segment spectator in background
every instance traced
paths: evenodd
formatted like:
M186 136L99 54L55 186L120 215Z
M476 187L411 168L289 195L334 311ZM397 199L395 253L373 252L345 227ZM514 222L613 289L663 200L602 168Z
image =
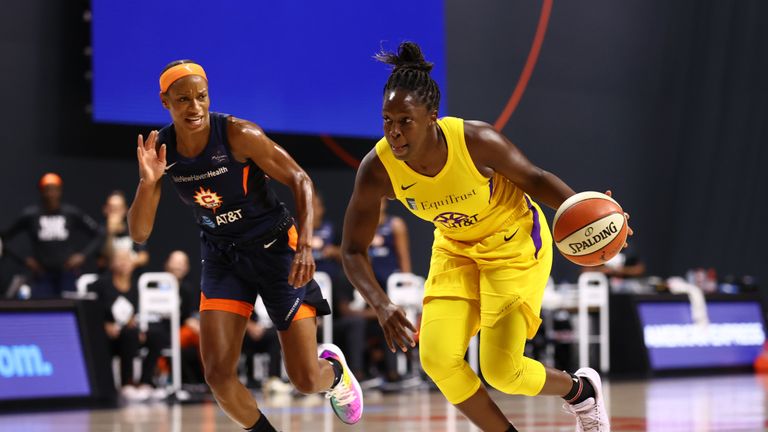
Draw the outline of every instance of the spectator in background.
M178 281L180 300L180 342L182 353L182 381L186 383L200 384L204 382L202 365L199 355L200 336L199 307L200 290L187 279L190 268L189 256L181 250L175 250L170 253L165 263L165 271L174 275Z
M95 252L103 242L103 232L95 221L75 207L61 202L62 194L62 178L54 173L47 173L39 180L39 188L41 196L41 204L29 207L23 211L20 217L6 230L0 234L3 243L6 247L9 241L21 232L26 233L32 244L32 254L21 260L32 273L31 284L31 298L46 298L59 297L63 291L74 291L75 281L86 259Z
M163 346L163 338L151 328L146 332L140 331L137 318L138 306L138 294L132 276L135 265L131 250L115 250L110 263L110 271L92 284L90 289L98 294L98 300L103 311L105 332L110 340L113 354L120 357L121 394L129 401L144 400L154 397L164 397L163 392L155 392L152 385L156 364ZM148 354L143 358L141 376L138 386L134 379L133 359L137 357L142 346L148 347Z
M388 203L386 199L381 199L379 222L372 242L368 250L368 254L376 279L381 286L387 289L387 281L390 275L397 272L411 272L411 265L409 247L409 238L406 224L400 217L387 215L386 211ZM376 345L375 356L382 363L386 379L391 382L397 381L401 378L397 371L397 355L389 350L382 330L378 323L378 318L373 310L368 310L371 316L368 322L367 331L369 336L378 340Z
M313 198L313 236L311 242L312 252L316 265L316 271L321 271L327 273L333 280L341 275L340 261L341 259L338 244L337 232L334 224L325 218L325 213L326 209L322 195L319 191L315 191Z
M411 272L411 265L409 247L409 240L407 227L402 218L395 216L389 216L386 212L388 204L387 199L382 199L379 221L374 238L368 250L368 254L377 280L382 287L387 287L387 279L394 272Z
M337 232L333 223L325 218L325 208L323 196L316 190L313 199L313 236L311 242L313 257L315 261L317 272L326 272L330 277L332 282L333 318L333 339L342 349L346 354L348 365L356 377L363 379L367 374L363 373L366 342L366 319L376 319L375 313L363 311L353 310L350 306L353 301L354 288L350 285L341 269L341 259L339 251Z
M641 293L646 283L645 276L646 269L644 263L634 251L634 246L631 244L610 260L603 265L599 266L583 268L582 271L591 271L602 272L609 278L610 286L614 292L628 292Z
M265 322L266 317L262 318L253 312L247 324L242 351L246 355L245 362L247 381L246 385L251 388L257 387L260 383L265 394L275 393L284 394L292 392L293 386L281 380L281 349L277 331L271 323ZM253 356L259 353L265 353L269 355L268 377L266 381L259 383L254 376L254 369Z
M127 206L125 194L119 190L115 190L109 194L102 209L105 220L106 239L96 263L100 272L107 269L109 265L110 257L113 251L122 249L132 251L133 255L134 263L136 267L144 267L149 261L149 255L145 245L141 245L133 242L128 232L127 217Z

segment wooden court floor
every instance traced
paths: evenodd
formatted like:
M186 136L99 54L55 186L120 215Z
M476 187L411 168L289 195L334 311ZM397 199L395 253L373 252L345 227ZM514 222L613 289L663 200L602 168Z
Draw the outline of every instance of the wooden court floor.
M727 432L768 430L768 376L737 375L696 378L672 378L637 381L606 382L608 404L614 431L695 432L722 431ZM285 432L308 431L316 432L340 431L379 432L441 431L450 432L477 431L436 392L413 390L397 394L383 394L373 391L366 392L365 418L356 426L346 426L337 420L322 397L259 399L263 410L278 429ZM155 403L129 405L119 409L74 411L26 414L6 414L0 416L0 432L235 432L243 430L231 423L213 403L174 405ZM575 431L574 420L560 409L561 401L554 397L525 398L492 393L503 409L520 431Z

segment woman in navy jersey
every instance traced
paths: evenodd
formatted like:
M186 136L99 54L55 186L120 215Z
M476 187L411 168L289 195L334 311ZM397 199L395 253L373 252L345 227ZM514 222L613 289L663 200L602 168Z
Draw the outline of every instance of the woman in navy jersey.
M409 246L409 240L407 227L403 219L397 216L391 216L387 214L388 200L382 198L379 219L379 224L368 252L373 270L377 280L382 287L386 287L388 277L395 272L411 273L411 264Z
M137 152L140 180L129 214L129 229L134 242L143 243L150 236L161 194L161 176L169 177L182 201L190 207L200 228L202 262L200 319L202 356L206 379L221 408L238 424L250 431L274 431L260 411L251 393L239 382L236 370L247 322L257 295L261 295L271 318L279 332L287 372L294 386L303 393L326 391L336 414L343 422L351 424L360 420L363 408L362 394L339 349L332 345L316 346L316 316L330 313L329 307L312 278L315 269L310 242L312 235L312 182L303 169L256 124L224 114L209 112L208 81L202 66L183 59L168 65L160 76L160 99L174 121L159 132L153 130L145 140L139 134ZM293 191L299 219L296 226L287 210L268 185L268 177L288 186Z

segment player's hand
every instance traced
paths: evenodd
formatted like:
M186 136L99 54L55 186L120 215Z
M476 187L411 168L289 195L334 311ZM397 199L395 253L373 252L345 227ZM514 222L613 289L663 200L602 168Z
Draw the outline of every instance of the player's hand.
M312 248L308 245L299 245L297 248L287 282L296 288L299 288L307 284L314 275L316 266L312 254Z
M31 257L27 257L25 260L25 264L27 268L31 270L33 273L40 274L44 272L44 270L42 267L35 258Z
M69 257L66 261L64 265L65 269L70 270L78 268L83 265L86 259L84 255L80 253L75 253Z
M627 225L627 233L628 237L633 235L633 231L629 225L628 222L630 217L629 213L625 212L624 214L626 223ZM608 189L605 193L606 196L612 197L612 191ZM622 248L626 248L628 247L628 243L626 241Z
M412 335L417 331L413 324L407 318L403 308L390 302L385 306L377 309L377 316L384 333L388 347L394 353L398 348L405 352L411 347L415 347L415 342Z
M111 339L116 339L119 337L121 330L120 326L118 324L114 323L107 322L106 324L105 322L105 329L107 336Z
M163 176L166 166L166 144L160 146L159 151L156 147L158 132L154 130L150 132L145 142L142 134L138 135L137 156L139 167L139 174L141 179L148 184L155 184Z
M257 322L251 321L249 320L246 327L246 332L249 337L254 341L260 341L264 336L266 329L264 326Z

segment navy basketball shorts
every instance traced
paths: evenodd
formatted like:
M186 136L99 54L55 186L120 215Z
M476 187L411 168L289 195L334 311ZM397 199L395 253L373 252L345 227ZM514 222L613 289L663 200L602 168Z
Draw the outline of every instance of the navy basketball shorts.
M298 289L288 283L288 278L295 253L298 235L295 226L291 225L290 228L282 230L273 236L257 240L250 240L242 244L223 244L201 236L201 251L202 263L200 311L209 310L227 311L250 318L257 296L261 296L272 322L279 331L288 329L292 321L317 316L330 314L329 303L323 298L319 285L313 280Z

